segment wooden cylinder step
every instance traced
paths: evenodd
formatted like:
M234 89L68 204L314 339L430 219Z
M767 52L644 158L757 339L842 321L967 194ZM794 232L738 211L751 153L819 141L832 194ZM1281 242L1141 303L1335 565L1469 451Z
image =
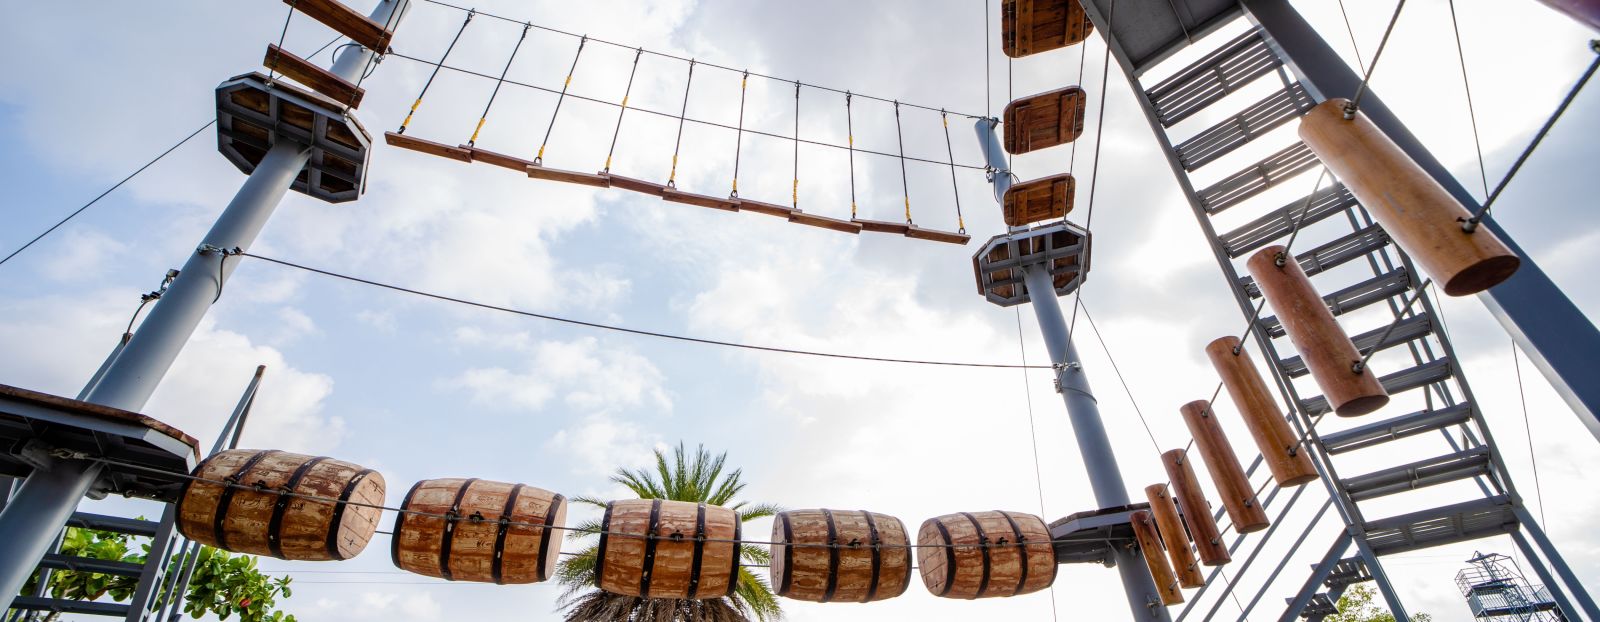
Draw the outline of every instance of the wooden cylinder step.
M230 449L215 454L198 465L192 474L199 479L189 482L177 507L177 526L182 535L202 544L234 552L299 561L343 560L353 558L365 548L376 529L385 493L385 482L380 473L344 461L271 450Z
M489 582L499 584L525 584L546 581L556 570L568 503L562 495L526 485L475 479L446 478L418 481L403 500L402 510L415 513L398 515L391 540L391 557L396 567L416 574L456 581Z
M781 512L774 519L769 572L771 585L779 596L814 602L868 602L892 598L903 594L911 582L912 558L908 532L899 518L865 511L804 509Z
M1046 523L1035 515L1013 512L989 511L954 513L927 520L920 527L918 537L918 565L924 585L934 595L949 598L970 599L1021 595L1046 589L1054 582L1057 568L1053 544Z
M1297 261L1290 257L1280 266L1276 265L1276 258L1287 251L1284 246L1276 245L1261 249L1246 264L1266 300L1270 302L1284 329L1338 416L1359 416L1378 410L1388 403L1390 397L1368 365L1356 372L1355 367L1363 357L1335 318Z
M1269 519L1259 503L1249 480L1235 453L1220 426L1209 402L1203 399L1184 404L1180 409L1183 418L1207 467L1236 533L1249 533L1265 529L1269 524Z
M1484 226L1468 233L1461 224L1473 214L1362 113L1356 112L1352 120L1343 116L1348 99L1331 99L1316 106L1302 118L1298 131L1302 140L1361 203L1377 222L1451 297L1479 293L1509 278L1520 267L1521 259Z
M1183 520L1195 544L1202 564L1209 566L1218 566L1231 562L1231 557L1221 540L1220 533L1185 451L1178 449L1162 453L1163 465L1173 489L1173 497L1179 507Z
M1146 510L1138 510L1129 514L1131 527L1164 605L1172 605L1184 602L1184 598L1173 570L1164 554L1151 513Z
M1266 384L1250 357L1245 355L1238 337L1228 336L1214 340L1205 347L1206 352L1241 415L1275 480L1280 487L1298 486L1316 480L1318 476L1308 454L1300 444L1272 397Z
M735 511L719 506L658 499L631 499L610 502L603 517L595 571L598 588L615 594L649 598L687 599L721 598L733 594L736 584L740 550L734 541L741 539L742 526Z
M1189 541L1174 502L1165 484L1156 484L1145 487L1145 492L1162 541L1175 571L1180 586L1184 588L1196 588L1205 586L1205 581L1193 552L1189 547Z

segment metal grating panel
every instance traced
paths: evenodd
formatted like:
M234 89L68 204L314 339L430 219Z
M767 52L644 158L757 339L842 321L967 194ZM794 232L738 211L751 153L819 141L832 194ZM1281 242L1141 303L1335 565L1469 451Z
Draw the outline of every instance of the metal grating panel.
M1202 205L1207 213L1214 215L1309 169L1320 162L1305 144L1297 143L1274 154L1261 161L1198 192Z
M1368 254L1389 244L1390 238L1380 227L1374 225L1357 231L1298 255L1296 259L1307 276L1312 276ZM1259 298L1260 293L1251 276L1242 276L1239 281L1242 286L1252 298Z
M1355 198L1341 183L1318 191L1310 196L1309 206L1305 197L1301 198L1245 225L1228 233L1220 235L1218 241L1229 256L1235 258L1262 247L1289 234L1298 219L1303 227L1318 222L1329 216L1357 206Z
M1418 388L1450 378L1453 373L1448 357L1439 359L1381 377L1380 382L1387 392L1392 395ZM1330 412L1326 398L1322 396L1301 400L1301 409L1309 416L1317 416Z
M1192 64L1145 93L1164 127L1169 127L1196 113L1255 79L1281 66L1282 62L1272 51L1257 31L1253 30L1230 42L1222 48Z
M1488 474L1490 470L1490 458L1487 446L1470 449L1345 479L1344 485L1352 500L1359 501Z
M1364 525L1368 542L1375 554L1386 555L1490 536L1514 530L1518 524L1508 496L1501 495L1368 522Z
M1192 171L1225 155L1289 121L1298 118L1312 108L1315 104L1300 84L1295 83L1246 109L1242 112L1196 135L1173 149L1185 170Z

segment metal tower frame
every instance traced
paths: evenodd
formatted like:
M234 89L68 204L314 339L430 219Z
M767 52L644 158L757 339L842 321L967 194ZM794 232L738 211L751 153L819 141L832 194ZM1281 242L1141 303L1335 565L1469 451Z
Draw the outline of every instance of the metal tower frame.
M1356 581L1373 580L1398 620L1408 616L1379 559L1385 555L1509 532L1570 619L1600 619L1600 611L1524 506L1510 479L1430 299L1412 262L1337 181L1276 209L1253 198L1267 190L1316 170L1317 158L1298 141L1214 183L1199 187L1189 174L1296 119L1318 101L1351 94L1361 80L1285 0L1084 0L1085 7L1127 78L1244 316L1252 318L1259 291L1233 260L1291 234L1301 224L1346 220L1349 228L1341 234L1301 232L1294 258L1315 278L1336 316L1383 302L1397 328L1385 334L1389 321L1352 337L1362 351L1404 347L1411 365L1380 378L1391 394L1421 390L1426 408L1403 416L1371 415L1372 423L1325 433L1317 427L1330 408L1322 396L1303 397L1294 380L1307 374L1301 358L1280 356L1276 341L1285 335L1276 317L1253 320L1250 330L1291 412L1289 419L1305 440L1330 498L1293 543L1296 551L1316 527L1329 506L1336 508L1344 527L1279 619L1286 622L1302 617L1318 621L1330 613L1345 587ZM1590 429L1600 436L1595 416L1600 399L1598 347L1574 347L1573 342L1600 344L1600 334L1493 220L1487 225L1524 259L1518 276L1481 297ZM1340 474L1334 456L1433 431L1442 435L1447 453L1353 477ZM1397 516L1371 518L1362 510L1361 501L1448 482L1476 481L1481 497ZM1468 207L1477 204L1370 90L1363 100L1362 111ZM1167 130L1269 74L1279 77L1281 88L1238 113L1177 141ZM1198 44L1241 19L1249 19L1249 30L1153 86L1140 79L1181 48ZM1238 228L1219 232L1213 217L1225 210L1259 216ZM1276 566L1240 617L1244 619L1276 581L1288 556ZM1279 525L1276 520L1233 576L1244 575ZM1370 272L1355 283L1329 282L1344 277L1363 262ZM1209 582L1177 618L1183 620L1213 583ZM1301 489L1279 511L1280 522L1300 497ZM1401 305L1412 296L1421 308L1414 314ZM1279 490L1267 482L1266 507ZM1248 537L1235 536L1229 550L1237 550ZM1221 597L1205 619L1215 616Z

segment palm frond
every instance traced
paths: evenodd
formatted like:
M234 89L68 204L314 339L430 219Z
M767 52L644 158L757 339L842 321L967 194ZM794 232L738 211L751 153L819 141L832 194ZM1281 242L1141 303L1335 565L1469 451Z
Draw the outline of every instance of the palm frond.
M567 530L566 538L569 540L580 540L598 535L603 529L603 519L590 519L571 526Z
M743 602L760 622L768 622L782 619L783 613L776 596L766 581L752 572L748 568L740 566L738 573L738 583L735 589L735 597Z
M741 522L748 522L752 520L771 517L783 511L782 507L775 504L761 503L747 509L743 509L744 504L740 503L739 507L734 508L738 513Z
M574 503L583 504L602 509L606 508L609 503L608 501L589 496L579 495L570 498L570 501Z

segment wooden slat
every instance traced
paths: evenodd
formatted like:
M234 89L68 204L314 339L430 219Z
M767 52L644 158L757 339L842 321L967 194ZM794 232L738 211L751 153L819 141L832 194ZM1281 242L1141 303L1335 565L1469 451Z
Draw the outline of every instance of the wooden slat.
M970 236L962 233L923 228L913 225L908 227L904 235L909 238L916 239L949 243L960 244L964 245L970 241Z
M263 64L266 68L276 71L338 102L353 108L358 108L364 96L364 90L335 74L317 65L278 47L274 44L269 44Z
M607 174L610 186L627 190L658 196L662 196L666 189L664 185L614 174ZM530 168L530 176L533 169Z
M744 211L758 213L787 218L793 214L795 210L790 207L746 199L740 199L736 201L739 211Z
M726 211L739 211L738 204L730 199L680 191L673 188L667 188L662 192L662 197L665 201L692 205Z
M1085 107L1085 94L1081 88L1074 86L1063 88L1019 99L1008 104L1004 111L1004 147L1009 154L1020 154L1072 142L1081 134L1083 127L1083 115Z
M351 39L356 43L370 50L385 52L394 34L382 25L359 13L337 0L284 0L284 2L300 12L324 24Z
M1011 186L1003 196L1003 220L1009 226L1018 227L1044 220L1059 219L1072 210L1074 203L1075 179L1069 174L1062 174L1042 178Z
M794 210L789 216L790 222L847 233L857 234L863 229L859 223L816 215Z
M542 179L604 188L613 186L614 176L550 168L539 165L530 164L526 168L527 175L531 178Z
M1003 0L1001 10L1002 50L1008 57L1017 58L1074 45L1085 40L1093 30L1093 24L1078 0Z
M472 161L485 163L510 169L519 172L525 172L528 166L532 166L532 162L527 160L479 148L462 145L461 148L468 150Z
M858 224L863 231L901 235L907 234L910 227L909 223L852 218L851 222Z
M393 132L385 132L385 140L389 145L468 163L472 161L471 153L465 149Z

